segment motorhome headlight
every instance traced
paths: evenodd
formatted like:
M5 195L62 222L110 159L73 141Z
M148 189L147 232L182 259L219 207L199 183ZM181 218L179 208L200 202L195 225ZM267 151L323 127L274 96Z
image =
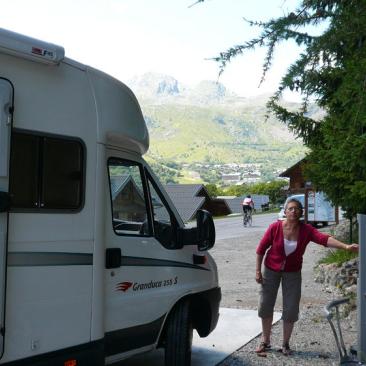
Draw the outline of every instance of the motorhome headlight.
M0 28L0 52L20 57L34 61L50 64L57 64L64 59L65 52L63 47L48 43L10 31Z

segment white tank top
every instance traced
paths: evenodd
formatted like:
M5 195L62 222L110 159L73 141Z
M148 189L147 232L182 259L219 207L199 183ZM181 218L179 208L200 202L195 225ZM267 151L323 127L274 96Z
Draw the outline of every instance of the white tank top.
M284 248L286 256L290 255L292 253L296 250L297 245L297 241L295 240L288 240L284 238Z

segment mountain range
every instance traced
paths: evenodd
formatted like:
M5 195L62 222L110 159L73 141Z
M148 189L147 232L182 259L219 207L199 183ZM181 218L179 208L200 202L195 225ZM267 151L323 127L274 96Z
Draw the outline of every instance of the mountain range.
M146 158L153 164L161 164L169 170L176 170L173 181L185 182L189 176L195 176L197 181L207 182L202 176L202 168L199 175L195 174L195 166L205 164L208 170L212 166L222 166L226 164L257 164L260 168L262 179L274 179L280 171L284 170L302 158L306 150L301 141L295 138L285 125L272 116L267 116L266 103L270 95L262 95L251 98L240 97L226 88L222 83L211 81L202 81L193 87L186 86L171 76L152 73L147 73L131 80L127 83L139 99L150 134L150 148ZM210 183L220 183L220 170L216 172ZM300 104L285 102L286 107L296 109ZM311 113L315 114L319 111L314 109Z

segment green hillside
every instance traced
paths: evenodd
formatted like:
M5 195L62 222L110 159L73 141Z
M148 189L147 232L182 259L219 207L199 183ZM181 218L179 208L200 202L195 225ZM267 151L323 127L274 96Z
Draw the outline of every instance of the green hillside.
M216 163L259 163L272 162L277 168L288 166L290 160L295 162L304 155L304 149L302 143L294 139L282 124L271 119L266 120L264 105L262 110L251 110L247 108L231 109L227 107L205 107L167 104L156 106L144 106L143 110L146 117L151 139L149 155L156 159L172 160L181 163L207 162Z
M150 134L150 147L147 158L164 181L221 183L221 173L230 173L230 169L224 164L258 164L262 180L272 179L304 156L305 149L301 141L296 140L283 124L271 117L266 119L266 96L255 98L240 98L225 90L222 85L212 82L201 83L195 90L184 88L172 77L149 75L143 84L135 83L133 88L139 99Z

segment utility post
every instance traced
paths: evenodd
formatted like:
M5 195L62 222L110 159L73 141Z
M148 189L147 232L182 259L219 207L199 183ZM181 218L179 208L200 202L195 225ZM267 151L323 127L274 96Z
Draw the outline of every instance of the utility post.
M358 214L359 232L359 242L360 246L359 251L359 267L358 290L358 354L357 352L359 361L366 362L366 215Z

